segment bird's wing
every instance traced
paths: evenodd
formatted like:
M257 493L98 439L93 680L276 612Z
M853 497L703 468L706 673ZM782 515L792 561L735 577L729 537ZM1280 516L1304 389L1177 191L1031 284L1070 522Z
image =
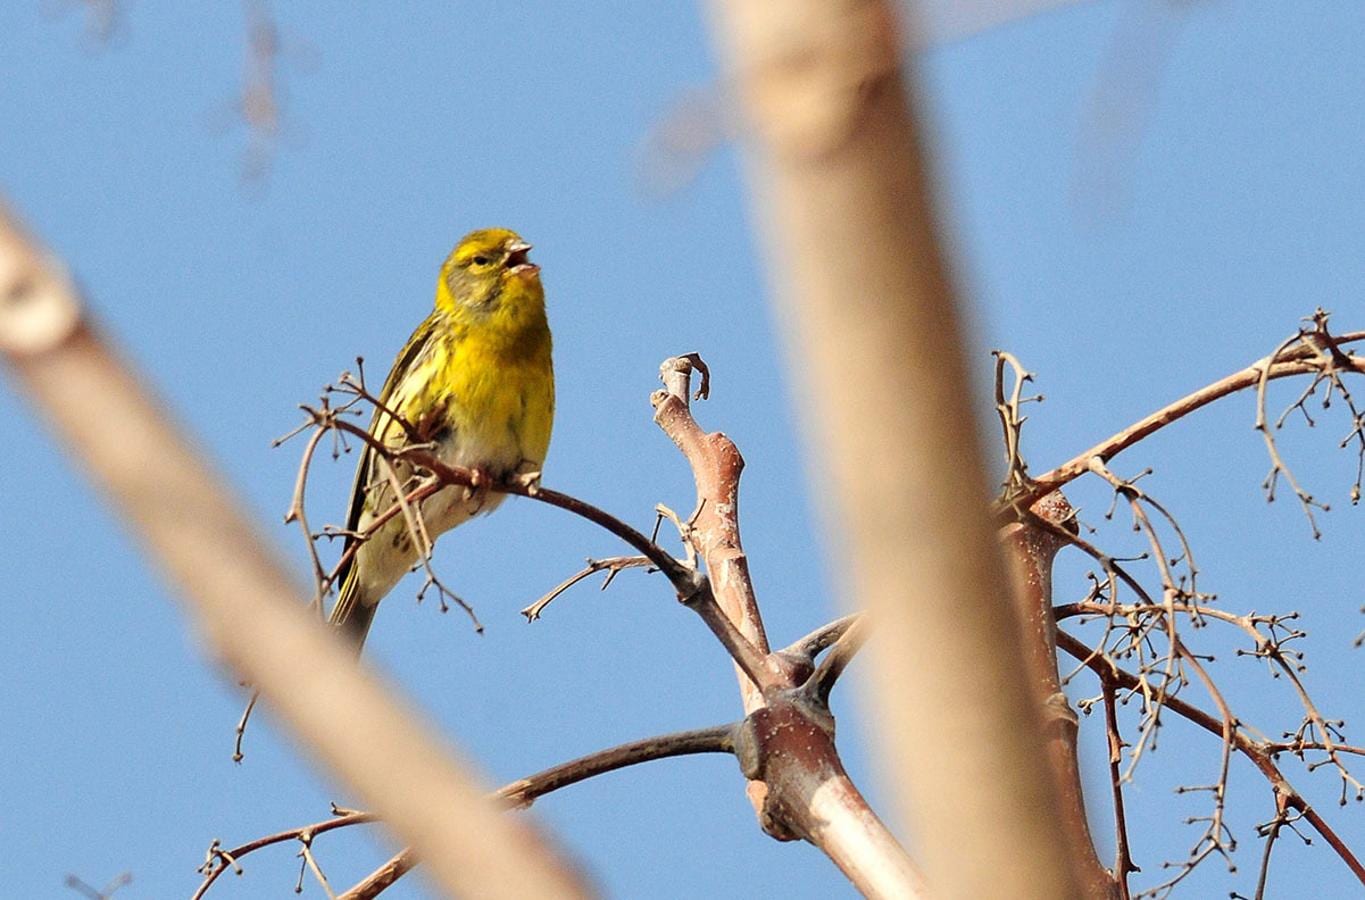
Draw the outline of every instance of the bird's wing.
M393 406L400 385L418 369L418 361L430 351L430 345L436 334L436 322L433 316L423 321L410 337L390 371L378 397L381 404L397 413L402 413ZM365 444L358 461L348 507L346 526L348 532L357 532L365 508L367 489L377 474L376 456L372 446ZM382 442L393 424L389 414L376 408L369 430L370 434ZM349 547L356 538L347 536L345 547ZM412 391L403 391L410 395Z

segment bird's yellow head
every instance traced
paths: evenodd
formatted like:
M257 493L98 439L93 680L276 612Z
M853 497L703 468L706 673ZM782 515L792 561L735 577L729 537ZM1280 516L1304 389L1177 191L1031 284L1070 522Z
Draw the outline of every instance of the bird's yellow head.
M527 315L543 317L544 296L538 267L527 259L531 246L512 230L492 228L470 232L460 241L442 266L436 301L437 308L461 318L475 319L490 316L519 320Z

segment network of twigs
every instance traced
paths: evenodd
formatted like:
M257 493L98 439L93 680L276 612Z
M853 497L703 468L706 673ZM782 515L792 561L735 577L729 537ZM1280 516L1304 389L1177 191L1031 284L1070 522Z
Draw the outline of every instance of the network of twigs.
M1210 796L1208 813L1186 820L1200 829L1187 857L1163 863L1169 877L1130 896L1163 898L1210 857L1221 857L1232 872L1237 842L1226 820L1229 771L1234 755L1244 755L1268 780L1276 814L1256 828L1264 843L1253 897L1263 898L1274 844L1287 829L1311 844L1300 824L1318 833L1365 885L1365 868L1323 818L1287 780L1277 763L1286 754L1298 760L1308 773L1327 767L1340 778L1340 803L1365 798L1365 787L1348 766L1348 759L1365 755L1365 747L1347 743L1343 721L1323 715L1307 689L1300 612L1236 614L1214 605L1216 597L1199 589L1200 572L1190 540L1172 511L1138 483L1151 469L1129 478L1118 475L1108 465L1115 454L1216 399L1240 391L1255 392L1255 427L1264 440L1271 466L1262 487L1271 502L1280 483L1290 486L1316 539L1322 535L1314 512L1328 509L1302 486L1281 453L1275 436L1296 412L1314 426L1310 405L1316 400L1325 410L1336 400L1349 414L1349 427L1339 446L1354 447L1358 466L1348 495L1358 503L1365 456L1365 420L1343 376L1365 373L1365 361L1347 349L1365 338L1365 333L1331 334L1328 314L1320 308L1267 357L1157 412L1036 480L1029 475L1020 447L1025 405L1043 398L1024 394L1032 377L1010 353L996 353L996 408L1004 433L1007 472L999 505L1002 516L1032 519L1094 562L1081 600L1054 606L1054 621L1103 622L1100 638L1087 643L1059 628L1058 647L1078 661L1064 683L1087 671L1098 677L1100 692L1076 704L1087 714L1102 705L1109 744L1118 854L1113 870L1123 897L1130 897L1129 875L1135 871L1123 814L1123 792L1146 754L1155 749L1164 717L1175 714L1220 737L1221 746L1215 773L1208 782L1179 789ZM1236 653L1264 661L1272 677L1287 682L1303 711L1303 720L1271 740L1232 710L1209 669L1212 656L1198 652L1189 633L1212 623L1235 629L1246 642ZM1148 549L1137 559L1120 559L1061 523L1041 521L1026 511L1035 500L1088 473L1112 489L1112 504L1103 517L1111 520L1119 507L1126 509L1132 529L1142 534ZM1267 385L1272 379L1308 375L1308 384L1272 424L1267 411ZM1191 681L1201 684L1214 712L1205 711L1183 697ZM1136 704L1136 722L1128 734L1121 733L1118 707Z

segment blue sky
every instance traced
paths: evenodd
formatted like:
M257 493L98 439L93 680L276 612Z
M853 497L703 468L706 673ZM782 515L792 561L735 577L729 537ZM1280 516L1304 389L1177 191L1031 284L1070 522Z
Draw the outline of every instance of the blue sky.
M647 525L655 502L690 508L690 476L650 420L647 400L661 358L698 349L714 368L714 395L698 416L735 438L748 460L743 499L745 537L772 641L785 644L846 608L839 562L821 555L818 476L807 471L796 429L802 399L789 393L734 149L720 148L677 193L657 199L638 178L644 140L684 95L719 83L703 20L694 4L406 5L279 4L285 131L263 182L242 184L246 134L229 109L242 84L245 24L238 4L131 4L109 47L89 40L75 9L35 1L0 6L0 191L75 269L103 325L138 363L303 573L298 533L282 524L300 448L269 449L321 386L363 354L376 378L428 308L437 265L463 231L492 224L514 227L534 242L551 301L560 407L545 481ZM1110 2L1080 3L929 50L919 60L955 265L970 306L982 385L993 345L1014 350L1035 373L1048 401L1032 410L1024 448L1039 472L1161 404L1266 354L1318 305L1335 310L1340 329L1364 328L1360 212L1365 203L1365 19L1355 4ZM188 895L204 849L322 818L347 792L314 771L265 714L256 719L242 767L228 759L241 699L115 521L12 393L0 392L8 464L0 470L5 600L0 701L0 884L13 896L60 896L67 872L97 884L131 869L124 898ZM366 653L500 783L613 742L730 720L739 709L731 669L711 639L658 580L627 572L605 594L583 588L528 628L515 612L592 556L617 552L610 538L556 511L518 501L442 540L439 567L489 626L484 637L399 588L382 610ZM1266 505L1257 487L1267 467L1248 398L1232 398L1116 460L1122 475L1156 467L1145 485L1176 511L1196 544L1205 583L1230 610L1302 610L1311 636L1308 682L1325 712L1354 721L1362 709L1358 556L1365 516L1346 502L1355 459L1335 446L1347 428L1336 406L1316 430L1296 426L1283 444L1304 480L1334 507L1316 544L1292 502ZM734 761L715 757L653 763L543 799L535 809L612 896L849 896L845 880L811 847L776 844L756 830ZM1172 722L1130 793L1130 828L1145 884L1197 837L1182 821L1204 801L1171 788L1206 781L1217 766L1217 742ZM1293 695L1211 628L1199 633L1240 716L1271 733L1296 726ZM1259 850L1252 825L1270 816L1270 791L1238 764L1229 798L1241 847L1235 879L1212 861L1191 880L1189 897L1251 891ZM1271 894L1351 894L1350 873L1321 847L1281 841ZM320 838L315 848L335 885L357 880L393 849L359 831ZM298 862L284 848L258 854L216 896L277 896L291 887ZM1365 847L1365 813L1336 807L1333 775L1285 765L1291 777L1356 848ZM875 799L881 795L853 688L835 693L847 762ZM322 468L310 496L315 523L341 516L351 460ZM1105 491L1079 485L1072 498L1115 553L1139 547L1122 522L1104 523ZM1057 600L1080 599L1085 566L1069 559ZM1099 775L1091 791L1105 857L1112 843ZM1085 760L1100 773L1103 737L1086 721ZM394 897L427 896L413 878Z

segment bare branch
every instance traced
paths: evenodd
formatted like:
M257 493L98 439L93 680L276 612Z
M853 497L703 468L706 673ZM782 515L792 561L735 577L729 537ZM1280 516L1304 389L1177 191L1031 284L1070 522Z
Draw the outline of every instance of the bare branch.
M336 900L336 895L312 852L311 847L313 836L311 832L305 832L298 837L300 845L299 854L307 868L311 872L330 900ZM302 892L302 869L300 875L300 882L295 890L296 894Z
M1002 528L999 537L1012 563L1015 610L1026 668L1026 682L1035 705L1044 715L1045 750L1051 770L1060 821L1072 850L1073 874L1084 896L1095 898L1117 898L1123 891L1120 881L1105 868L1096 851L1087 813L1078 752L1079 718L1062 690L1054 636L1056 627L1052 611L1053 565L1057 552L1067 544L1074 526L1075 512L1059 491L1035 503L1028 520ZM1018 430L1018 419L1012 413L1001 418L1008 429Z
M243 872L238 860L256 851L275 844L298 841L305 833L314 837L332 830L379 821L379 816L366 812L350 812L329 819L263 836L230 849L222 848L217 840L213 841L206 852L205 862L198 870L205 878L190 900L200 900L217 879L230 868L239 875Z
M826 624L815 630L779 651L788 656L810 660L838 641L864 614L854 613Z
M1021 431L1028 418L1021 413L1024 402L1037 402L1043 399L1041 395L1027 397L1023 396L1023 387L1034 378L1011 353L1001 350L997 350L992 352L996 360L995 375L995 408L1001 423L1006 461L1006 476L1003 484L1006 498L1027 488L1029 483L1026 463L1023 458L1021 448ZM1012 387L1007 394L1005 384L1005 373L1007 366L1013 375Z
M722 433L705 434L693 416L690 400L710 397L710 372L697 352L664 360L659 373L665 387L651 396L655 422L680 450L692 469L697 493L697 509L685 527L680 526L685 543L696 548L706 566L717 609L712 611L704 596L693 607L729 648L737 665L748 678L740 683L746 713L763 706L763 691L775 682L771 677L755 676L753 661L745 662L742 657L767 656L769 648L740 535L738 516L740 476L745 462L734 443ZM693 397L690 388L691 373L698 372L700 382ZM735 634L725 637L731 630L725 623L732 625ZM725 622L713 618L718 612Z
M1116 859L1112 874L1116 883L1120 900L1128 900L1130 894L1129 875L1139 870L1132 860L1127 830L1121 770L1122 752L1125 745L1118 726L1116 693L1112 683L1104 682L1102 686L1106 731L1108 742L1110 779L1115 826Z
M869 623L865 617L859 617L850 623L846 630L837 639L808 679L803 689L812 690L820 702L827 705L830 692L846 667L862 647L868 637Z
M1324 367L1319 354L1312 346L1302 344L1278 353L1275 359L1265 359L1208 385L1152 413L1032 481L1028 490L1010 498L1010 505L1017 509L1026 509L1028 505L1089 471L1091 458L1097 458L1106 463L1119 453L1168 425L1217 400L1272 380L1304 374L1318 375ZM1349 355L1339 366L1358 373L1365 373L1365 359ZM1365 340L1365 332L1351 332L1334 338L1338 346Z

